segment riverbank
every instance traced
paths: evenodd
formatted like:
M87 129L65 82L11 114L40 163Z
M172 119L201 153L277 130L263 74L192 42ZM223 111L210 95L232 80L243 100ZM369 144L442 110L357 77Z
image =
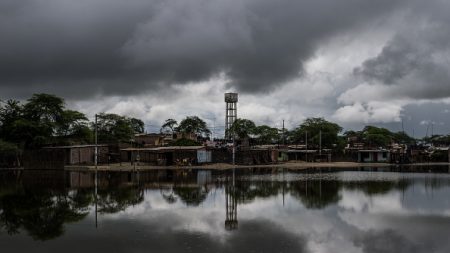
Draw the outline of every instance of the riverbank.
M370 167L382 167L405 166L450 166L450 163L426 163L404 164L403 165L384 163L367 163L345 162L316 163L296 162L285 162L287 163L282 163L262 165L235 165L223 163L188 166L162 166L144 165L118 164L120 163L114 164L97 166L97 170L102 171L132 171L137 170L141 171L152 170L165 170L194 169L217 170L239 169L258 168L285 168L295 170L301 170L311 168L347 168ZM95 166L85 166L76 165L72 166L65 166L65 170L75 171L84 170L95 170Z

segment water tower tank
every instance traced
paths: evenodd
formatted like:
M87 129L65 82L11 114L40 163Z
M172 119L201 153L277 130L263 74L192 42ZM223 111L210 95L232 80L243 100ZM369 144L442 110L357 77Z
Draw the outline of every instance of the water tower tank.
M225 93L225 102L230 103L234 103L238 102L238 93Z

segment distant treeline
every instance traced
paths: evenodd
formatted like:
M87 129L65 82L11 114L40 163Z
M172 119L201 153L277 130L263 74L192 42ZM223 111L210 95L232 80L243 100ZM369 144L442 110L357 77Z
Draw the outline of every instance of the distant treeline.
M88 120L85 114L74 110L67 109L64 99L51 94L35 94L23 103L16 100L0 101L0 154L15 154L21 150L38 148L44 146L94 143L94 122ZM415 144L416 140L403 132L392 132L387 129L373 126L366 126L360 131L347 131L342 134L343 128L337 124L321 118L308 118L293 129L282 129L264 125L257 126L254 122L248 119L237 119L230 130L237 139L243 140L248 139L251 145L276 144L304 144L308 143L308 147L314 148L318 147L341 150L350 142L358 142L371 147L385 147L394 142L404 144ZM109 143L128 142L132 141L135 134L144 132L145 127L143 121L139 119L115 114L99 113L98 118L98 143ZM179 123L173 119L167 119L161 126L161 133L172 134L179 133L183 135L194 134L203 139L208 139L211 133L204 121L196 116L187 116ZM439 135L423 138L424 141L440 145L450 145L450 135L443 136Z

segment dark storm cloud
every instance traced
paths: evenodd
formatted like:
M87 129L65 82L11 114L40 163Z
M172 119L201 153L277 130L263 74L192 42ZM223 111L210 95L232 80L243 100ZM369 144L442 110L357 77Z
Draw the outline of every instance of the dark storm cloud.
M399 86L392 89L393 93L402 94L407 97L419 99L429 99L450 97L450 74L449 70L450 66L450 31L447 26L450 22L450 2L437 0L424 3L419 2L414 4L409 10L405 20L412 24L404 24L397 32L393 39L388 42L379 55L371 59L366 60L360 67L355 68L354 72L357 76L361 76L370 83L380 83L386 85L390 85Z
M313 55L320 42L342 31L351 29L391 13L405 1L381 0L377 1L341 0L292 1L252 0L245 1L235 0L177 0L159 1L131 0L127 1L111 0L61 0L17 1L8 0L0 2L0 92L5 96L27 96L33 92L53 92L64 96L81 97L90 94L134 94L144 90L157 89L170 84L205 80L224 71L230 79L230 85L242 91L256 91L267 90L301 74L303 63Z
M421 65L423 59L411 43L413 43L404 38L398 37L383 48L382 52L376 57L368 60L364 62L362 67L354 69L355 74L360 75L373 80L378 80L385 84L390 85L402 78Z

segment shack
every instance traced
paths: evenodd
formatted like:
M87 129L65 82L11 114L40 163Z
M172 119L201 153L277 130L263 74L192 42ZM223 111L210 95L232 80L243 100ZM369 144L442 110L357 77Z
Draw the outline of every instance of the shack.
M96 145L73 145L71 146L66 146L46 147L42 148L49 151L54 150L54 151L59 150L63 152L64 156L64 165L91 165L95 163L95 149ZM108 157L109 149L108 145L97 145L98 149L98 164L104 163L108 163L109 159Z
M359 150L357 151L358 157L358 162L389 162L390 158L390 151L385 149L380 149L378 150Z
M189 165L205 163L210 163L212 160L212 156L210 148L202 146L174 146L170 147L142 148L131 148L121 149L121 161L133 163L138 162L142 164L157 165L163 166L178 165Z
M295 160L295 161L299 160L307 162L314 162L314 159L317 153L317 150L305 150L299 149L290 149L285 151L284 151L287 155L287 159L290 161Z

